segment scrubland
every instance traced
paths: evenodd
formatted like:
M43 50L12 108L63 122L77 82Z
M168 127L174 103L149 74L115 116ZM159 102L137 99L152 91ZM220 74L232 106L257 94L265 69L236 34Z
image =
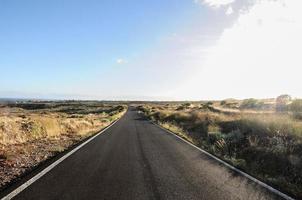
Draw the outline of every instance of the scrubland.
M204 102L182 102L150 103L142 104L139 108L145 115L165 128L170 130L196 145L265 182L302 200L302 124L301 115L302 105L301 100L297 100L284 102L273 99L260 100L250 99L242 101L230 99L232 100Z
M107 126L115 120L121 117L126 110L126 106L115 103L106 103L90 101L80 102L76 101L40 102L34 102L5 103L0 103L0 187L3 189L14 180L29 171L42 162L62 152L86 138L96 133Z

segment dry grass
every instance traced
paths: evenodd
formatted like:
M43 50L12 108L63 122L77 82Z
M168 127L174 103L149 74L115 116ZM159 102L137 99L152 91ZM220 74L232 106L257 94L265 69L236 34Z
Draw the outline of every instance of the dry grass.
M159 125L163 127L168 130L169 130L174 133L175 133L179 136L194 144L194 142L192 138L188 136L189 135L185 133L184 129L183 129L178 126L168 122L160 122Z
M240 168L266 182L297 197L298 199L302 198L302 120L298 119L290 112L276 112L270 108L275 108L271 101L264 102L270 106L266 106L264 111L258 108L254 110L250 109L240 110L240 102L235 102L237 108L227 109L219 109L223 103L215 101L210 103L206 102L198 103L173 103L163 105L159 103L143 105L140 108L146 115L164 127L230 163Z
M123 115L126 110L125 105L124 107L112 104L105 105L98 102L65 102L35 103L30 102L20 104L4 105L0 106L0 187L4 186L11 181L33 167L52 156L63 151L82 140L96 133Z

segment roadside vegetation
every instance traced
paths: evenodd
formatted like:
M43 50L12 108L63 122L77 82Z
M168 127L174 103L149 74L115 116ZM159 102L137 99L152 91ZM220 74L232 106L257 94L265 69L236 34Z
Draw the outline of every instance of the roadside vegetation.
M126 106L115 103L106 103L90 101L81 101L36 102L28 101L29 102L5 103L0 103L0 188L4 189L6 185L47 159L54 156L63 151L76 144L82 140L98 132L123 115L126 110Z
M275 187L302 200L302 104L302 100L298 99L293 100L287 95L282 95L275 99L254 99L238 100L230 99L222 101L196 102L182 102L150 103L142 104L139 108L147 117L196 145L202 148L233 165Z

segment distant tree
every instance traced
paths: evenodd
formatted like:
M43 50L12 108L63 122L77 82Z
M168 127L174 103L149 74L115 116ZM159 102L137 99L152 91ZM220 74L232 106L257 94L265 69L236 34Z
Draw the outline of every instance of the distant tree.
M282 112L287 111L288 104L289 104L291 100L291 96L286 94L282 95L281 95L276 98L276 111L278 112Z

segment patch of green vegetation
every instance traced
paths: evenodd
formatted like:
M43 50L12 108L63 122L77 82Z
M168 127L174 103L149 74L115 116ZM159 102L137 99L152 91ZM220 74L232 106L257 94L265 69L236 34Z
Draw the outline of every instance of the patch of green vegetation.
M264 104L262 101L255 99L251 98L249 99L245 99L240 106L241 109L262 109L262 108Z

